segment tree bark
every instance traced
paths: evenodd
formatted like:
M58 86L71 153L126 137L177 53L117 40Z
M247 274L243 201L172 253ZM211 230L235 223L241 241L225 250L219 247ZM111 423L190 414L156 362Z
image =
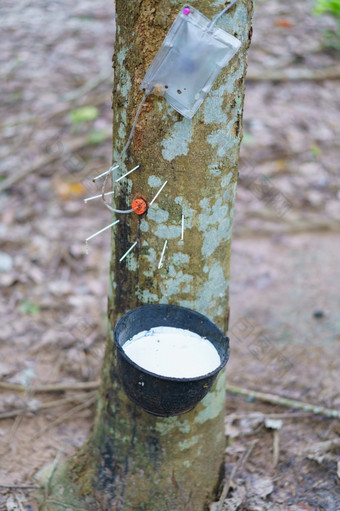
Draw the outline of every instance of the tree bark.
M210 392L193 411L176 417L162 418L149 415L130 401L122 390L116 371L113 329L117 318L131 308L149 303L169 303L188 307L204 313L226 331L228 323L228 293L232 222L238 170L239 147L242 135L242 119L246 57L251 35L252 0L240 0L218 22L219 26L239 38L243 45L227 69L223 70L209 95L192 120L184 118L170 107L162 97L150 96L143 106L132 143L120 168L122 174L139 163L140 168L121 182L116 208L128 210L135 195L140 194L150 201L164 181L169 181L146 217L140 218L135 214L121 215L112 240L111 287L108 308L110 330L102 372L102 383L94 428L86 445L67 463L57 468L49 482L47 503L49 509L58 508L58 500L77 509L131 511L202 511L214 497L220 478L224 458L225 374L221 374ZM115 160L126 143L138 104L142 96L139 85L147 69L183 3L177 0L147 0L132 2L116 0L117 31L114 58L115 80L113 95L113 154ZM195 7L212 19L224 6L223 1L197 0ZM157 268L165 239L168 243L162 269ZM120 258L137 239L139 244L121 263ZM185 218L184 240L180 240L182 213Z

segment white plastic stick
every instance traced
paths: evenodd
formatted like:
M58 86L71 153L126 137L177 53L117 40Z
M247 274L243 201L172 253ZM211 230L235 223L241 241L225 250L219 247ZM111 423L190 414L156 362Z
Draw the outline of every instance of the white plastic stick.
M120 222L120 220L119 219L114 222L98 231L87 238L86 239L85 241L87 242L96 236L100 234L106 230Z
M167 183L169 181L165 181L154 197L151 201L149 205L150 208L155 201Z
M119 165L114 165L110 167L110 169L93 178L93 181L95 181L100 178L108 174L119 167Z
M127 256L134 248L137 244L137 241L133 243L133 244L120 259L119 262L123 261Z
M119 182L122 179L127 176L138 168L139 168L140 165L135 166L133 169L132 169L117 179L116 178L115 183Z
M166 248L167 244L167 240L165 240L165 241L161 255L160 260L158 265L158 269L161 269L163 265L163 261L164 255Z
M181 235L181 239L183 242L184 238L184 234L185 220L184 214L182 214L182 220Z
M100 195L97 195L90 197L84 199L85 204L86 203L91 200L97 199L98 198L102 198L102 194L98 194ZM104 194L104 196L106 196L111 195L115 193L114 191L111 191Z

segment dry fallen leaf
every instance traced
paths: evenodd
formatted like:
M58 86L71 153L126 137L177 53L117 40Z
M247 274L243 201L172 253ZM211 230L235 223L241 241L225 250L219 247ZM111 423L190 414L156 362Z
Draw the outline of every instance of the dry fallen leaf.
M225 433L227 437L231 438L235 438L239 436L240 434L240 429L231 424L230 422L226 422L225 429Z
M307 458L315 461L320 464L322 464L324 460L334 460L336 455L331 452L340 447L340 439L335 438L327 441L317 442L307 448L305 454Z
M307 504L305 503L299 503L293 506L294 507L289 508L290 510L291 511L314 511L314 509Z
M243 486L239 486L233 490L233 493L231 497L226 499L224 502L223 507L223 511L237 511L244 502L246 498L246 490Z
M264 498L271 494L273 492L274 488L272 480L270 478L262 477L257 478L253 477L251 481L251 493L252 493L262 498Z
M275 20L275 25L282 28L292 28L293 24L292 22L288 20L283 18L280 18Z
M74 197L78 197L82 196L86 193L86 189L81 183L75 182L59 181L59 180L54 182L54 187L57 193L62 200L67 200Z
M11 495L10 495L6 502L6 507L7 511L20 511L20 509L18 505L15 501L14 497Z

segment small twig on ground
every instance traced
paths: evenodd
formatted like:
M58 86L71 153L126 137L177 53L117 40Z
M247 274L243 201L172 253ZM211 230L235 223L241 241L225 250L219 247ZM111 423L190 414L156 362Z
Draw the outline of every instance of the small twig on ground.
M218 506L217 511L221 511L223 507L223 504L225 500L232 485L233 480L238 470L242 468L245 464L251 454L252 451L258 441L257 439L253 440L245 454L241 457L235 466L234 466L232 471L228 480L225 484L223 488L222 493L218 502Z
M233 386L227 386L227 392L236 395L240 395L256 399L275 405L287 407L302 410L306 412L310 412L317 415L321 415L328 418L333 418L340 419L340 410L326 408L324 407L287 398L276 395Z
M58 107L53 111L50 110L46 111L37 117L36 115L27 115L24 117L20 114L16 117L12 116L10 121L0 124L0 129L3 129L7 127L12 127L26 125L34 125L34 129L31 130L29 134L26 134L25 139L26 140L30 134L42 124L48 121L49 122L55 117L68 113L73 109L73 100L69 99L67 104ZM90 97L81 107L89 105L94 106L100 106L110 99L108 92L97 94ZM13 153L13 145L10 152L6 153L5 157L6 157ZM18 148L24 142L21 140L17 146ZM64 97L61 101L66 101ZM76 101L79 98L75 98Z
M84 509L83 507L79 507L72 503L72 507L71 509L69 504L65 504L62 502L54 499L48 498L45 503L48 504L53 504L60 507L64 508L68 510L70 509L75 510L84 511Z
M250 81L271 81L275 82L294 81L303 81L308 80L308 81L331 80L340 78L340 65L336 66L333 66L320 69L304 68L267 69L255 70L256 71L248 70L246 78Z
M45 499L47 499L50 493L50 484L60 459L60 453L58 452L56 457L53 463L49 474L46 481L44 489L45 493Z
M24 415L30 413L34 413L44 409L48 409L53 408L67 404L71 402L78 401L83 402L88 396L88 394L79 394L75 396L72 396L57 400L46 402L33 407L28 407L14 410L7 412L0 413L0 419L6 419L15 417L19 415Z
M15 493L14 496L15 494L15 498L19 507L20 511L25 511L25 510L22 504L20 497Z
M62 96L61 101L73 101L78 99L92 90L102 83L108 81L112 81L112 70L110 73L102 74L95 76L89 80L84 84L78 88L71 91Z
M69 104L73 102L71 99L70 102L58 108L52 112L46 112L46 115L41 116L41 122L50 122L54 118L70 112L73 107ZM97 95L87 99L89 100L84 104L81 107L89 105L94 106L99 106L103 104L109 100L109 96L107 92Z
M262 225L258 228L240 228L234 235L239 239L256 237L257 240L259 236L294 234L303 233L305 234L309 232L339 232L339 221L333 220L316 223L312 220L304 223L297 222L296 226L290 224L284 221L280 224L280 228L278 231L277 225Z
M5 489L40 489L41 487L37 485L29 484L0 484L0 492L2 488Z
M40 385L29 387L23 385L4 382L0 382L0 389L19 392L27 392L28 388L32 394L37 393L43 393L60 392L76 390L97 390L100 384L100 381L93 381L89 382L62 383Z
M233 386L227 386L226 391L235 395L242 395L280 406L301 410L306 413L310 413L323 416L329 418L333 418L340 419L340 410L332 409L283 397L276 395ZM37 393L62 392L70 390L94 390L99 388L100 381L93 381L91 382L83 382L40 385L29 388L32 394ZM0 389L8 390L20 392L27 391L27 387L19 384L13 384L4 382L0 382ZM282 414L267 414L268 417L281 418L290 418L305 417L301 414L285 414L281 417ZM260 417L264 414L255 415ZM245 417L242 414L241 418Z
M12 441L15 437L21 423L23 415L21 413L15 417L15 419L7 436L7 448L5 452L12 451L16 448L16 444ZM3 452L2 452L3 455L5 453Z
M277 430L273 430L273 466L276 467L278 463L279 459L280 450L279 439L279 431Z
M52 428L62 423L67 419L68 419L75 414L83 410L84 409L88 408L96 401L97 397L97 395L93 396L84 403L81 404L73 408L53 421L45 427L38 431L34 436L30 438L30 442L35 440Z
M282 229L280 226L280 234L287 233L296 233L310 231L317 231L321 230L334 231L339 232L339 221L331 218L316 218L312 217L309 219L295 218L281 217L275 214L272 209L268 208L261 211L254 211L250 214L245 215L248 218L257 218L263 220L268 221L277 225L282 224ZM274 232L273 227L264 225L257 231L246 229L240 230L241 235L256 234L257 232L264 233L270 233Z
M0 183L0 193L6 190L19 181L20 181L32 173L62 157L64 153L55 152L40 158L31 166L24 168L19 167L16 171L12 173L7 177ZM69 143L66 149L67 152L73 152L78 150L89 145L89 139L88 134L77 138ZM109 129L107 132L108 138L112 132Z
M295 412L279 413L275 413L271 414L258 412L238 414L230 414L227 418L229 422L234 420L251 419L262 419L264 420L268 418L273 419L297 419L310 418L312 414L311 412L293 413Z

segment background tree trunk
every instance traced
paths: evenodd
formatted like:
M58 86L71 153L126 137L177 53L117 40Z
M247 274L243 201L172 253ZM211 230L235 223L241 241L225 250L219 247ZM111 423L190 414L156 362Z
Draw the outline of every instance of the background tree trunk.
M224 457L225 376L223 371L211 391L197 407L189 413L176 417L160 418L149 415L130 401L122 390L116 374L113 328L117 318L131 308L148 303L169 303L185 306L204 313L225 330L228 323L228 291L232 222L238 170L239 147L242 134L242 117L246 56L251 34L252 0L239 0L235 6L218 21L219 26L239 38L244 43L228 68L222 71L210 94L192 120L184 118L170 107L163 98L150 96L143 107L132 142L123 166L119 169L122 174L139 163L140 168L121 183L117 208L128 209L135 194L141 194L150 200L164 181L168 183L147 216L141 220L135 214L121 215L112 240L111 289L108 308L110 331L102 373L103 380L94 428L88 442L74 458L57 470L49 484L55 502L63 485L63 501L83 509L159 511L200 511L214 498ZM126 142L137 107L142 97L138 87L147 69L183 3L177 0L147 0L132 2L116 0L117 29L114 58L115 82L113 93L113 152L115 161ZM212 19L224 6L223 1L197 0L193 6ZM137 238L138 246L123 262L118 261ZM168 243L162 270L157 268L165 239ZM180 240L182 212L185 216L184 242Z

